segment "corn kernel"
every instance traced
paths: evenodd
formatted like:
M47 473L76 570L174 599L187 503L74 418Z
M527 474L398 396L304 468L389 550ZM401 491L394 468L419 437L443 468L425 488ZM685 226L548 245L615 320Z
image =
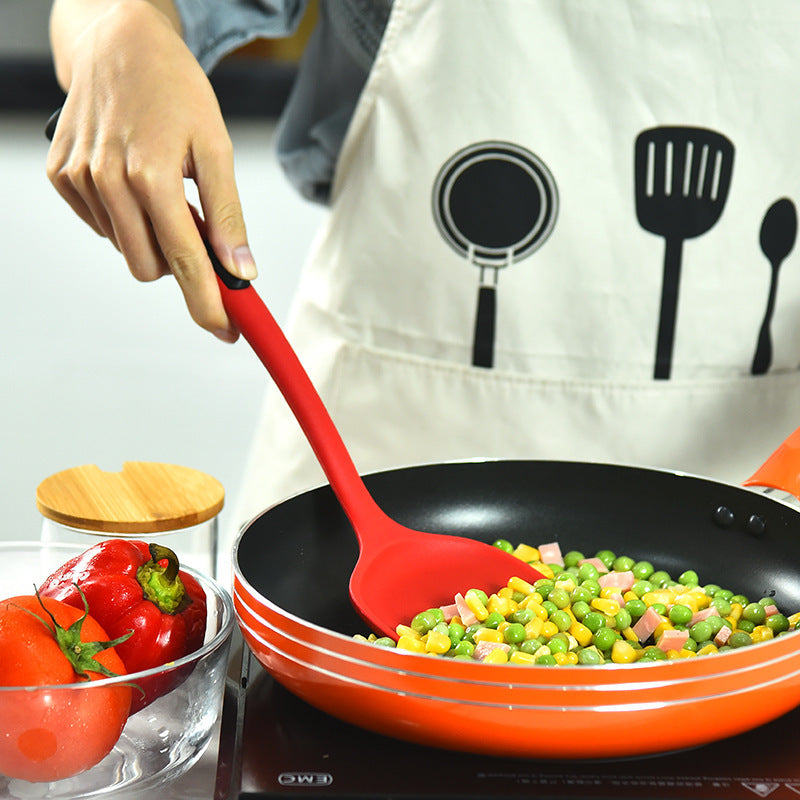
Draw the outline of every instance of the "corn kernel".
M425 645L419 637L413 637L406 635L401 635L397 642L396 648L400 650L404 650L412 652L421 653L425 653Z
M591 602L591 607L605 614L613 617L615 615L619 612L620 608L618 601L612 599L600 598L594 598Z
M621 593L619 587L609 586L603 586L600 591L600 598L607 599L614 599L616 595L620 595Z
M794 629L797 624L800 623L800 612L797 612L788 617L788 620L790 625L790 629Z
M743 606L738 603L732 603L729 618L733 621L735 625L741 618L743 610Z
M481 599L474 590L470 589L467 592L464 598L468 607L479 621L483 621L488 617L489 613L486 607L483 603Z
M681 649L678 653L678 657L683 659L688 658L696 657L697 653L693 651L686 649Z
M504 598L511 599L513 594L513 590L508 586L506 586L499 589L496 593L498 597L502 597Z
M773 638L774 634L773 630L765 625L757 625L751 633L751 638L754 643L766 641Z
M504 664L508 662L508 654L500 647L489 652L483 660L483 663L498 664Z
M425 635L424 640L425 651L430 653L443 654L449 651L452 644L450 638L445 634L432 630Z
M412 638L421 639L421 634L417 631L409 626L401 625L397 626L395 630L399 638L406 636Z
M632 627L627 627L621 632L624 639L630 642L638 642L638 637L634 631Z
M613 663L621 664L624 663L631 663L635 661L637 657L637 652L630 643L623 640L616 640L612 646L611 659Z
M592 639L592 631L582 623L576 622L569 628L569 633L574 637L578 644L583 647L588 646Z
M497 630L502 633L506 632L505 631L512 623L507 620L502 621L497 627Z
M542 574L543 577L549 579L554 579L554 574L551 568L547 565L539 561L535 561L530 563L532 567Z
M536 662L536 656L522 651L513 651L509 657L509 663L523 665L534 665Z
M697 650L697 656L713 654L718 652L718 648L713 644L708 644L703 647Z
M532 610L536 616L544 621L548 619L548 612L541 603L532 600L521 605L521 606Z
M628 590L623 594L623 598L626 602L630 600L639 600L638 595L634 592L632 590Z
M576 584L570 575L563 577L559 575L555 581L555 588L563 589L569 593L572 593L576 587Z
M543 645L537 649L534 653L534 658L538 658L544 655L552 655L549 649L546 645Z
M656 641L663 635L664 631L669 630L673 630L674 626L667 620L662 617L662 622L658 625L656 627L653 634Z
M474 633L473 640L476 642L483 641L501 643L504 641L503 634L498 630L490 628L482 628Z
M524 544L519 544L513 552L514 556L526 562L538 562L541 557L537 548Z
M555 660L557 665L563 666L568 664L568 657L566 653L558 652L552 655Z
M526 639L532 639L538 637L541 633L544 622L545 621L537 616L525 625Z
M545 636L548 640L550 638L559 632L559 628L555 624L549 620L543 622L541 631L541 635Z
M527 596L534 592L534 587L526 581L518 577L513 577L509 579L507 587L513 591L511 592L519 592Z
M565 654L566 658L566 665L574 665L578 664L578 655L575 651L570 651Z
M695 613L700 610L698 599L696 596L690 593L679 594L675 599L675 604L685 605L691 609Z
M658 603L669 606L674 602L674 593L667 590L653 590L644 594L641 599L649 606Z
M490 613L495 612L499 613L504 617L508 617L519 608L518 604L509 598L502 597L496 594L494 594L489 597L489 601L486 607Z

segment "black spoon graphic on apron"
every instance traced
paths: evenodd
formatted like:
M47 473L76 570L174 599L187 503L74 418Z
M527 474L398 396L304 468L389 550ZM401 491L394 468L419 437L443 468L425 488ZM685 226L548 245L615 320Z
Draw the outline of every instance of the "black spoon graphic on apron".
M506 142L489 141L477 143L459 151L447 161L439 172L433 188L433 209L436 223L445 240L470 263L480 268L479 291L473 343L473 366L493 367L496 312L496 287L499 271L533 253L550 235L557 217L558 199L556 184L549 170L536 155L517 145Z
M635 145L635 180L636 210L639 223L644 229L665 238L661 303L654 373L656 379L670 378L683 241L704 234L714 226L720 217L726 201L732 173L734 149L732 142L720 133L702 128L662 126L643 131L638 135Z
M771 266L771 279L767 305L758 338L751 370L753 375L765 374L769 370L772 360L772 343L770 329L776 298L779 267L794 247L798 224L796 210L792 201L787 198L781 198L771 205L765 214L760 231L760 247Z

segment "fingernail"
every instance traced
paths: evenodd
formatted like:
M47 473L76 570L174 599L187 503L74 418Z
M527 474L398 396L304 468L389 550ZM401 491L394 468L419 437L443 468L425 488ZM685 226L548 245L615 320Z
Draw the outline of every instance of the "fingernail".
M214 336L215 336L220 340L227 343L234 343L238 339L238 335L236 332L224 329L218 329L213 331Z
M245 245L234 248L232 252L232 260L242 278L246 280L251 280L257 277L257 270L254 258L248 246Z

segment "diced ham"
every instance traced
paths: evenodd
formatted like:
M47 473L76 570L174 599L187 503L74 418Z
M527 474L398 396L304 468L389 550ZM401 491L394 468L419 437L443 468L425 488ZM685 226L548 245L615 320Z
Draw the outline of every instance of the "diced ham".
M621 607L625 605L625 601L623 595L618 592L612 592L609 598L615 600L619 605Z
M449 623L455 616L459 616L459 609L457 603L453 602L455 603L445 606L441 606L440 609L442 611L445 621Z
M475 646L473 653L473 657L477 660L482 661L493 651L497 649L503 649L507 654L510 650L510 646L508 644L488 641L480 641Z
M599 577L598 582L601 587L613 587L617 588L622 592L629 590L634 584L636 580L632 571L612 571Z
M779 610L777 606L773 604L764 606L765 613L767 618L774 615L778 614Z
M557 542L553 542L539 545L538 548L540 555L540 561L545 564L553 564L563 566L564 564L560 547Z
M464 597L461 593L455 594L455 606L464 626L468 627L478 622L478 620L474 613L468 606Z
M608 568L602 560L598 558L584 558L586 559L581 559L578 563L579 566L585 564L589 564L595 567L599 573L606 573L609 571Z
M723 625L716 634L714 638L714 644L720 647L726 644L729 638L732 633L732 629L727 626L728 625Z
M655 630L663 621L661 617L653 607L648 607L644 614L640 618L632 627L633 633L636 635L639 642L643 642L652 636Z
M690 622L690 626L700 621L712 616L720 616L718 609L711 605L710 607L694 613Z
M672 650L681 650L689 637L689 632L685 630L684 631L668 629L660 636L656 644L658 648L665 652Z

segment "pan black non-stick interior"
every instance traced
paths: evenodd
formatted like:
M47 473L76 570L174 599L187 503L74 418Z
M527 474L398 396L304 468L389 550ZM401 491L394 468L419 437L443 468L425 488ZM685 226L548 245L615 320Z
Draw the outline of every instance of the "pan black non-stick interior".
M629 467L573 462L523 461L485 461L413 467L369 475L365 482L380 506L397 521L422 530L463 535L488 542L501 538L534 545L557 540L564 552L577 549L588 555L605 548L639 559L646 559L675 576L687 569L696 569L702 583L715 583L755 599L771 595L785 614L800 610L800 514L790 506L751 490L681 474ZM243 575L256 591L286 611L318 625L346 634L365 632L365 625L349 603L348 579L357 557L357 543L349 524L329 486L298 495L266 511L247 526L234 553Z

